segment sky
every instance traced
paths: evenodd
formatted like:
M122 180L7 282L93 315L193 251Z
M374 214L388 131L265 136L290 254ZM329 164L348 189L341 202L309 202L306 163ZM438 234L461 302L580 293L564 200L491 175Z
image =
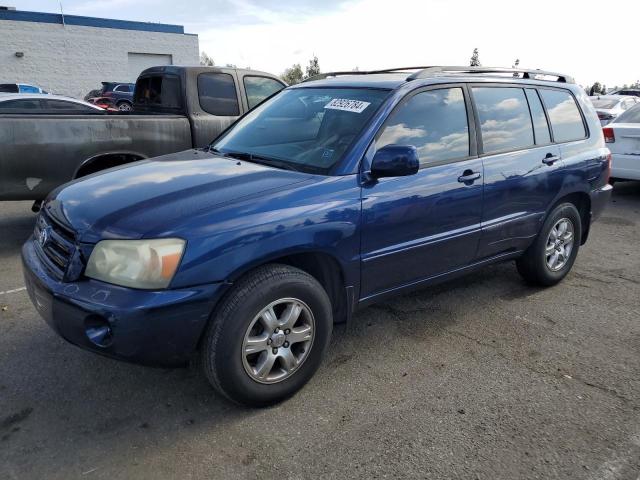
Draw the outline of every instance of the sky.
M537 68L565 73L574 77L579 84L586 85L598 81L611 87L640 80L640 63L637 59L638 34L635 19L640 17L640 0L614 0L591 8L589 0L536 0L532 2L493 0L194 0L179 2L164 0L62 0L64 14L70 14L185 25L185 32L199 34L200 49L207 52L218 65L232 64L277 73L297 62L305 67L312 55L317 55L322 71L350 70L357 67L361 70L427 65L468 65L473 49L478 48L483 66L511 66L517 58L522 68ZM19 10L60 12L58 0L0 0L1 4L14 6Z

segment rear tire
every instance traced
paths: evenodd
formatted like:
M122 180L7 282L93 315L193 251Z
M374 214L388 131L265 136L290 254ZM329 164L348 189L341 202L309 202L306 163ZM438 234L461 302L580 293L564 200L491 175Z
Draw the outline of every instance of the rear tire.
M329 344L333 324L331 303L325 290L314 278L299 269L285 265L271 264L256 269L240 279L215 310L205 333L201 350L201 364L205 375L215 390L230 400L243 405L258 407L277 403L289 397L302 388L318 369Z
M131 103L126 101L122 101L117 104L117 107L119 111L123 111L125 112L132 111L132 105Z
M548 215L536 240L516 262L517 270L528 283L541 286L551 286L560 282L568 273L571 269L578 253L582 236L581 216L574 204L564 203L559 205Z

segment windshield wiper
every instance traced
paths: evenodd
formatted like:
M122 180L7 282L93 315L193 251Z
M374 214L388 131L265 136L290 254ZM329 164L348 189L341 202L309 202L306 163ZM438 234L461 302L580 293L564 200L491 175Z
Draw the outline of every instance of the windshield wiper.
M238 159L273 167L294 171L301 171L300 169L288 162L260 155L253 154L248 152L241 152L231 151L222 153L212 148L213 153L218 153L224 156Z

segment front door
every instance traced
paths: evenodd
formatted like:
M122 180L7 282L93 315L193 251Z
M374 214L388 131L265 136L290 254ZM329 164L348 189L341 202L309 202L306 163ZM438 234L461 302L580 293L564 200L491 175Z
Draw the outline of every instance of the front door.
M421 165L419 172L413 176L383 179L362 188L361 299L366 299L464 267L474 261L479 240L482 211L483 179L482 161L476 157L475 138L469 130L470 111L467 94L463 86L433 87L409 95L394 110L376 138L376 150L388 144L413 145L418 149Z

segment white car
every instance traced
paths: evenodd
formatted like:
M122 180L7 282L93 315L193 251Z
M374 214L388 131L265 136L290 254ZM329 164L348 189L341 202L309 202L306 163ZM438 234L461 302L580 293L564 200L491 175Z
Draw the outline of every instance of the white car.
M625 111L640 102L640 97L615 95L602 95L598 96L590 96L589 98L594 106L600 120L602 126L606 125L612 121Z
M0 113L101 113L105 113L105 110L98 106L84 101L65 96L46 94L13 94L5 93L0 96Z
M640 180L640 103L623 113L603 129L605 141L612 154L612 161L611 176L613 179Z

